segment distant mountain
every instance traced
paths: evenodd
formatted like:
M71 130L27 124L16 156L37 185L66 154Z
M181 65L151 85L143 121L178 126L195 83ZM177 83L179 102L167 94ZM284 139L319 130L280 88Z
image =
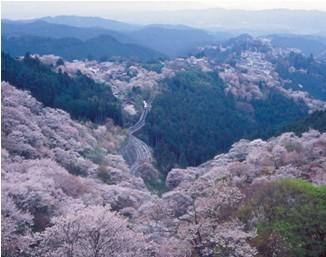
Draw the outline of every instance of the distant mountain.
M112 31L107 29L99 28L82 28L64 25L58 24L54 24L46 22L42 20L37 20L28 22L26 21L15 21L3 20L1 23L2 35L11 36L24 36L29 35L42 37L59 38L72 37L84 40L99 36L100 35L109 35L116 38L118 40L124 42L131 42L132 40L125 35L116 31Z
M159 28L163 29L178 30L194 30L194 28L193 27L181 24L149 24L151 25L146 25L142 27L145 28Z
M205 31L188 27L171 27L156 25L152 25L128 34L132 38L138 43L166 54L173 57L181 54L187 54L188 50L199 45L215 41L216 39Z
M308 55L312 54L316 56L320 55L322 52L326 51L326 38L309 35L270 35L269 38L270 38L273 45L278 47L285 48L296 48L300 50L305 54Z
M62 15L64 16L46 17L41 18L41 20L51 23L58 24L73 26L78 27L96 27L101 28L123 32L132 31L140 28L142 26L138 25L130 24L113 20L97 17L90 17L74 16L70 16Z
M98 60L102 58L109 59L115 57L121 57L127 59L142 61L149 60L165 56L158 52L139 45L127 43L123 43L108 35L103 35L83 41L76 38L52 38L32 36L27 36L9 37L6 36L2 37L2 50L16 56L24 55L26 52L42 54L55 54L67 59L82 59L89 58Z
M326 35L326 12L282 9L262 10L256 11L215 8L209 8L211 9L191 10L165 11L145 11L122 17L125 21L143 24L163 23L168 24L181 24L206 29L217 29L225 31L231 31L244 33L245 32L254 34L281 33L314 34Z
M206 32L186 25L178 24L152 24L145 26L126 23L102 18L96 17L68 16L57 16L55 17L45 17L40 19L42 20L51 23L87 28L93 27L94 28L103 28L115 31L118 31L135 39L139 43L143 45L157 50L158 51L163 52L169 55L176 55L182 53L186 53L188 49L204 42L215 40L223 40L231 37L231 34L226 32L213 32L208 35ZM127 40L120 37L120 40L126 41ZM118 35L113 35L112 32L110 34L116 37Z
M119 32L115 30L111 30L98 27L77 27L59 24L50 23L41 19L42 20L16 21L2 20L2 35L7 37L28 36L32 36L61 39L62 38L74 38L82 40L86 40L103 35L107 35L116 39L124 43L130 43L142 45L142 46L156 50L170 56L176 56L182 54L186 54L188 50L201 44L214 41L218 38L218 34L210 35L205 31L184 26L156 25L152 25L141 29L130 31L132 30ZM85 21L81 16L81 21ZM52 22L54 20L48 19ZM78 18L76 15L75 20ZM118 26L115 27L117 30Z

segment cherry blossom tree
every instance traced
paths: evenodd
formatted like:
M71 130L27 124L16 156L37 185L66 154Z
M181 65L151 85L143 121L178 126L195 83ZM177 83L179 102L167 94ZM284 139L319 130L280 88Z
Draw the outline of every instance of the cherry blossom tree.
M1 252L2 256L8 256L17 257L27 253L29 251L29 247L33 242L33 238L31 232L31 227L33 224L33 216L27 212L19 210L13 200L7 193L3 192L1 201L2 205L1 214Z
M65 256L70 257L111 257L151 256L154 254L152 245L146 242L145 238L140 234L134 232L128 228L128 222L110 211L109 207L97 206L89 206L81 209L73 210L66 215L53 219L53 225L38 235L40 242L37 253L41 256L61 257Z

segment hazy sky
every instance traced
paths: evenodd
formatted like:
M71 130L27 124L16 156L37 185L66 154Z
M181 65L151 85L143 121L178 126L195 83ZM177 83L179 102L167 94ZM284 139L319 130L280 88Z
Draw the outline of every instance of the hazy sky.
M64 1L40 1L36 2L24 1L19 2L9 1L2 1L2 18L15 19L26 19L44 16L67 15L98 16L121 20L125 20L126 13L132 15L132 12L167 10L194 9L201 9L218 7L232 9L244 9L255 10L280 8L299 9L312 10L310 9L326 11L326 0L214 0L182 1L160 1L156 0L150 1L132 1L94 1L90 2L82 1L72 1L68 2Z

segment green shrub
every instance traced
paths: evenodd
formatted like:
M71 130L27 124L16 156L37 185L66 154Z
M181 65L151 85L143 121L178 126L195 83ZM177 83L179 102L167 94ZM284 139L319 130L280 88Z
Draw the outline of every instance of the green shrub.
M316 186L303 180L291 179L286 179L268 184L258 189L239 212L238 215L249 227L253 225L257 227L258 236L253 242L260 252L262 256L311 257L322 257L326 256L326 186Z

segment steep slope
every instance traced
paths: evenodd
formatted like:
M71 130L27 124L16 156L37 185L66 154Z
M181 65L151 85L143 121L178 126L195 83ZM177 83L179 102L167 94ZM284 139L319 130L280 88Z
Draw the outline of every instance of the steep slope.
M171 68L176 72L176 76L162 84L161 94L154 101L152 111L149 115L148 123L143 132L144 138L153 147L155 156L161 169L166 173L174 164L183 167L189 165L197 165L210 158L215 154L227 150L234 140L242 138L254 138L258 137L267 138L280 132L285 125L305 116L310 112L324 110L326 106L324 99L325 88L324 64L291 49L274 47L268 38L254 38L249 35L245 34L220 43L199 47L198 52L195 56L175 59L165 62L166 66ZM216 93L217 88L220 93Z
M70 115L59 109L46 108L29 94L3 82L2 87L2 223L2 251L9 256L17 256L23 254L29 256L34 256L41 253L45 255L54 252L53 246L57 245L58 256L62 256L65 249L66 244L61 244L65 238L66 233L76 233L70 229L76 228L76 224L80 224L84 229L79 240L73 243L78 246L81 256L89 256L89 252L81 246L92 247L90 242L82 241L90 238L86 234L99 229L99 234L106 239L111 239L109 249L107 244L101 245L110 256L135 256L147 256L147 252L151 247L141 234L136 233L129 228L127 222L113 211L119 211L128 216L144 202L149 200L152 196L147 190L142 180L131 175L128 167L121 156L116 154L126 135L121 129L110 123L100 126L88 123L87 125L71 120ZM119 248L120 243L124 245L123 249ZM109 232L116 230L120 233Z
M175 77L167 80L162 86L163 92L157 96L152 105L152 109L143 132L145 138L153 148L155 157L161 170L165 173L175 165L183 167L191 165L195 166L211 158L217 153L225 151L237 140L242 138L265 137L274 133L286 123L297 119L307 114L307 108L301 103L296 103L279 93L273 91L266 93L263 99L259 99L246 103L239 102L230 95L225 94L226 86L220 78L212 72L189 71L177 73Z
M241 140L232 146L229 152L216 156L211 160L197 167L190 167L186 169L174 169L167 175L167 185L170 189L158 202L146 204L135 218L142 231L148 231L154 240L163 241L165 237L171 240L171 248L175 250L175 256L193 256L189 251L198 256L233 256L242 257L265 256L301 256L323 256L326 250L323 238L326 230L325 218L326 174L326 134L321 134L316 131L309 131L300 138L291 133L286 133L266 141L259 139L253 141Z

